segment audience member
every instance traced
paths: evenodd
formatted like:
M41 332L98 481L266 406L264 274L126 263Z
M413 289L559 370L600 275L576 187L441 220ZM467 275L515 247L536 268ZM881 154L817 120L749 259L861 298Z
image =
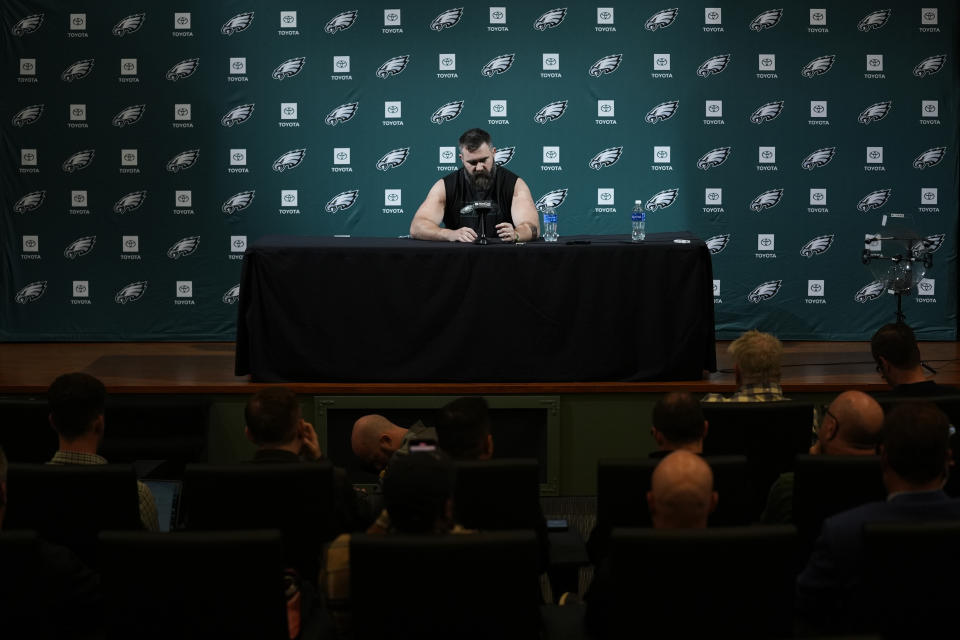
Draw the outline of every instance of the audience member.
M463 397L452 401L439 410L435 427L438 444L442 450L454 460L489 460L493 454L493 438L491 432L491 423L488 403L481 397Z
M947 474L949 461L948 418L933 404L913 404L894 408L884 420L881 449L881 466L888 497L886 501L869 503L827 519L808 563L797 579L797 605L802 622L813 630L835 632L856 631L875 615L870 605L862 598L863 554L863 525L874 522L907 522L960 519L960 500L949 498L942 490ZM948 570L942 567L928 567L930 571Z
M728 398L716 393L705 394L702 402L762 402L786 400L780 387L782 344L775 336L754 329L747 331L729 345L728 352L733 357L735 377L738 391Z
M319 460L322 456L316 434L312 424L303 419L300 406L295 394L286 387L265 387L253 395L249 400L245 409L245 437L258 447L252 462L293 462Z
M105 431L104 411L107 391L101 381L90 375L80 372L64 374L55 379L48 389L49 412L49 423L58 434L59 448L48 464L66 465L75 464L107 464L107 460L96 454ZM147 486L138 481L139 515L144 528L150 531L158 531L158 515L154 498Z
M885 324L871 337L871 351L877 371L892 388L890 395L897 396L933 396L959 394L960 390L954 387L939 384L927 378L922 367L920 352L913 330L905 323Z
M812 455L863 456L875 455L880 439L884 417L882 408L871 396L859 391L846 391L837 396L827 409L817 431L817 439L808 452ZM794 472L782 473L771 487L765 509L761 516L761 522L765 524L784 524L793 522L793 504Z
M381 415L364 415L355 422L351 435L351 445L354 455L365 464L382 473L394 454L405 455L409 452L410 442L418 440L437 441L437 435L433 428L425 426L422 422L418 421L408 429L400 427Z
M674 392L663 397L654 405L651 432L658 446L658 450L649 455L653 458L662 458L676 450L684 450L699 454L703 453L703 441L707 434L708 424L699 405L690 393L684 392Z

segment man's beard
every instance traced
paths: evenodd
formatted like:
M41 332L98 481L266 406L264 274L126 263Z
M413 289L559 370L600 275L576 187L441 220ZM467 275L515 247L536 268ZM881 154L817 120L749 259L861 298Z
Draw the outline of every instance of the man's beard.
M488 172L476 172L468 174L471 184L475 190L483 192L487 191L492 185L496 168L495 166Z

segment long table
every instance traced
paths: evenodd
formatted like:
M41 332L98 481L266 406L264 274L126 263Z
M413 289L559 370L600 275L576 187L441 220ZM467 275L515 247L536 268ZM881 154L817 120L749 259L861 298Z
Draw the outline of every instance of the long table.
M493 239L488 246L388 238L270 236L252 243L244 257L238 311L235 372L260 381L433 382L502 382L695 380L716 369L711 259L705 244L687 232L651 234L642 243L630 243L622 237L590 236L562 238L558 243L503 244Z

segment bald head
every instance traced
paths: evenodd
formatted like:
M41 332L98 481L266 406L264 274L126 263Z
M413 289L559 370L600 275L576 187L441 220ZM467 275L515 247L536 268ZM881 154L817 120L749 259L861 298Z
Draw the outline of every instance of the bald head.
M840 394L831 404L818 432L819 453L830 455L873 455L880 440L883 425L884 415L882 408L874 398L860 391L847 391Z
M354 455L365 463L379 470L384 469L393 453L398 449L407 430L393 423L383 416L374 414L360 417L354 424L351 435L351 445Z
M713 474L708 464L698 455L683 450L672 453L663 458L654 470L651 481L651 490L646 494L654 528L705 528L709 514L715 509L717 502L717 495L713 488Z

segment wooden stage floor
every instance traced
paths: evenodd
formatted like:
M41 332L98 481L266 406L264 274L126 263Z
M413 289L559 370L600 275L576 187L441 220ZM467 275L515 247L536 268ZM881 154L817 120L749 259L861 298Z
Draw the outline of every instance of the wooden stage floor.
M83 371L102 379L111 393L164 394L249 394L264 386L233 375L234 343L204 343L167 342L159 343L0 343L0 394L43 394L50 382L62 372ZM287 385L300 394L337 395L552 394L659 393L676 390L696 392L731 392L735 387L731 361L726 352L728 341L717 343L719 371L696 381L636 383L607 382L545 383L292 383ZM845 389L882 390L887 387L875 371L868 342L786 342L782 382L786 392L833 392ZM935 379L940 383L960 386L960 342L924 342L920 345L923 358L937 372Z

